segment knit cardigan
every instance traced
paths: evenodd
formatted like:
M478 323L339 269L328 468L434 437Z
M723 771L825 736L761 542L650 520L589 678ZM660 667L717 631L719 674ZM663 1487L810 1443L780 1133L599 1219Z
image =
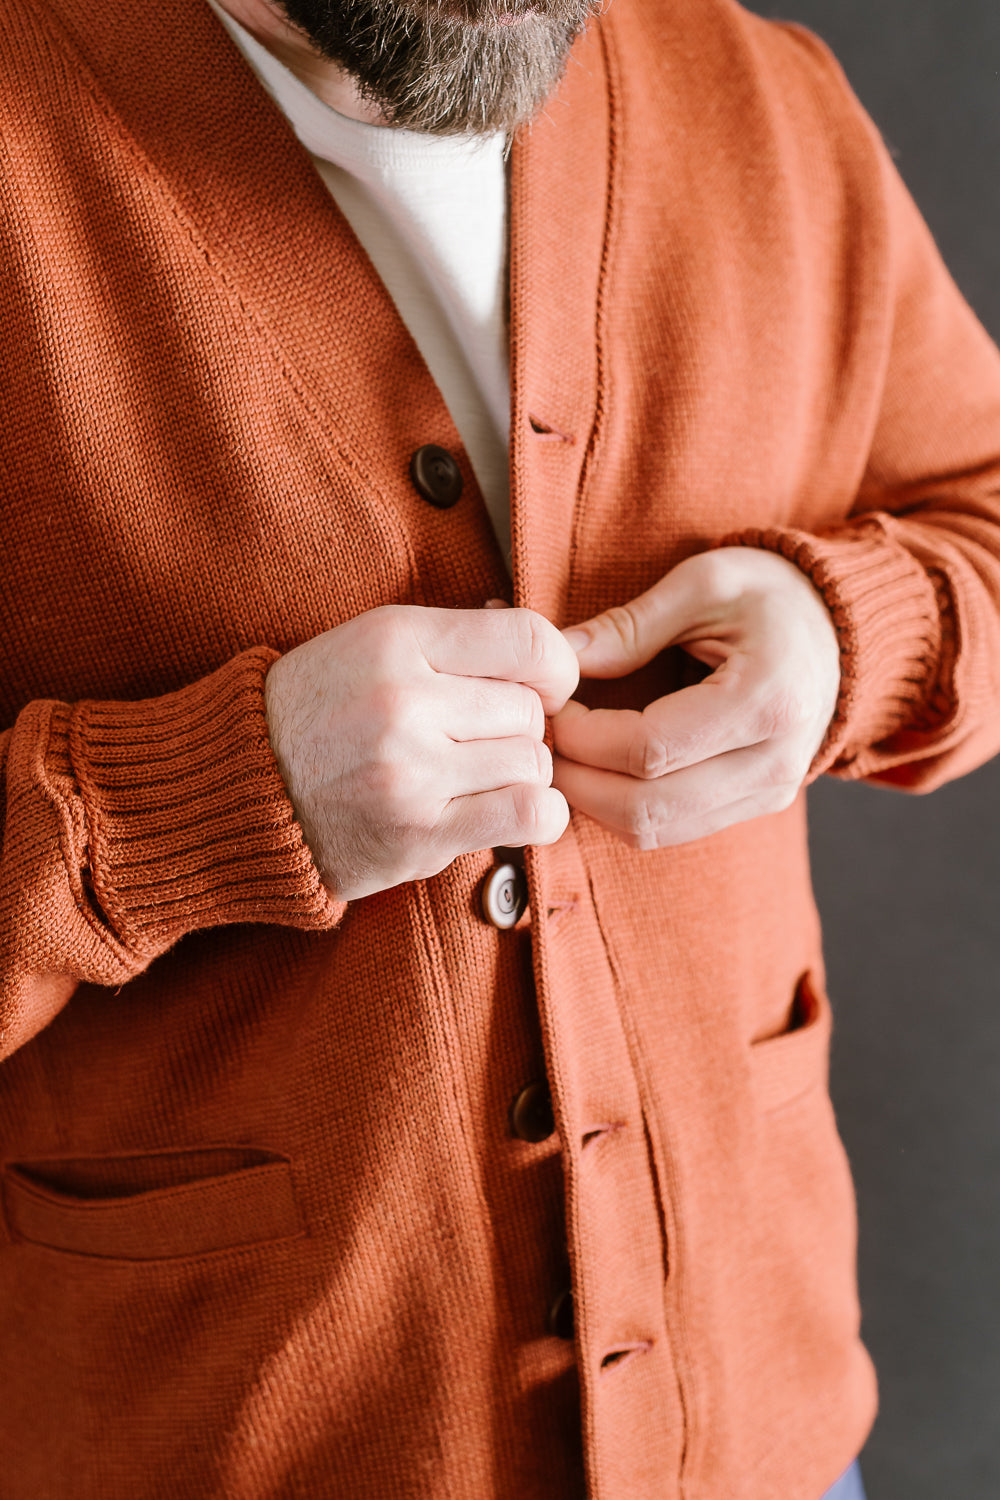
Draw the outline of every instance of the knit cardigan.
M468 854L439 875L343 906L325 893L269 750L261 685L275 654L386 601L469 608L510 589L474 477L443 401L375 272L284 122L202 0L8 0L0 36L2 707L0 1490L6 1500L571 1500L815 1500L860 1449L874 1414L876 1384L858 1333L853 1189L825 1087L830 1013L808 868L804 801L681 848L636 853L579 815L557 845L527 853L530 911L508 932L485 921L479 899L494 853ZM956 290L877 136L826 50L800 28L761 21L726 0L616 0L578 43L559 91L515 144L510 170L513 597L563 626L638 594L683 557L729 538L792 558L823 592L840 634L844 680L834 723L814 769L924 791L979 764L1000 747L1000 357ZM466 483L453 510L430 507L409 481L410 454L430 442L455 454ZM632 678L589 687L589 702L637 706L685 681L685 656L673 648ZM509 1104L531 1080L551 1088L556 1133L533 1144L511 1132ZM572 1285L573 1339L554 1335L548 1309Z

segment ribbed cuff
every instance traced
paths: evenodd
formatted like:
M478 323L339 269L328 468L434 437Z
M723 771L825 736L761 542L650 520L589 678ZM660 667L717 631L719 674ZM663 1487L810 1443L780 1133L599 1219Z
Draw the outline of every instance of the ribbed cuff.
M277 652L255 647L190 686L161 697L133 702L81 702L65 725L70 766L84 804L91 880L96 898L120 940L136 951L157 950L189 931L229 923L271 923L309 929L332 928L345 910L324 888L295 816L271 749L264 710L263 681Z
M719 545L757 547L776 552L803 570L823 598L834 621L841 651L841 683L837 706L828 731L810 769L809 782L827 770L864 775L865 752L901 730L922 727L930 717L941 666L942 629L941 606L933 580L912 554L892 539L874 517L821 536L782 528L750 529L726 537Z

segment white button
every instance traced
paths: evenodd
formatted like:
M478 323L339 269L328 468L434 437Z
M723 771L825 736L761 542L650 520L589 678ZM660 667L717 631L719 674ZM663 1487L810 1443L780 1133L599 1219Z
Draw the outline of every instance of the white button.
M527 887L523 870L512 864L505 864L496 867L491 873L483 887L482 902L484 915L491 924L500 929L507 929L515 925L527 906Z

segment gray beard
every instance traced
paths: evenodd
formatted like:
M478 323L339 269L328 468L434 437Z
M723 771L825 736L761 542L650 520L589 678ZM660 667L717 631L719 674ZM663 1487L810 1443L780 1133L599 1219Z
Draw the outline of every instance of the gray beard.
M434 0L278 0L290 21L306 34L321 54L340 65L355 78L363 98L375 105L391 126L438 135L505 133L509 135L537 114L564 72L570 48L591 15L600 10L600 0L444 0L443 5ZM503 17L516 17L514 24L502 24Z

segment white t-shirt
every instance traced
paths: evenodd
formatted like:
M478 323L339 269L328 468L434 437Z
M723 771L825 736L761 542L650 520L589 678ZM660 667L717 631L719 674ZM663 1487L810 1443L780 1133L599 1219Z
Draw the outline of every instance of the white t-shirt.
M354 121L329 107L230 16L209 0L210 5L294 130L384 282L448 406L478 480L505 559L510 567L509 471L509 373L506 304L507 258L505 140L503 134L472 138L435 136Z

